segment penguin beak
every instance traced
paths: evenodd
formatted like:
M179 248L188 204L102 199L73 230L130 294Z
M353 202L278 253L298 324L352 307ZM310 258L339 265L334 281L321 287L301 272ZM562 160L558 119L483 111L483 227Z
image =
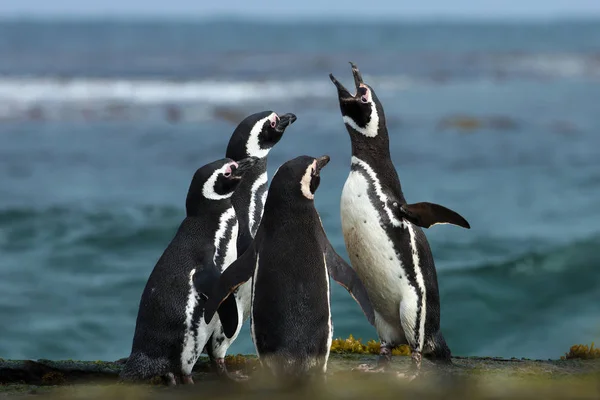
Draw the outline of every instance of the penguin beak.
M316 174L318 175L321 169L327 165L330 160L330 158L328 155L324 155L321 157L316 159L317 163L316 164L316 170L317 168Z
M352 68L352 72L356 89L356 94L352 95L332 74L328 74L331 80L338 89L338 95L341 100L348 100L357 98L359 91L360 86L363 84L362 76L357 66L353 62L349 62Z
M237 168L232 167L232 177L235 179L241 179L245 173L252 169L253 166L257 163L258 159L257 157L248 157L237 162Z
M350 62L350 63L352 70L354 81L357 92L357 94L361 84L363 84L363 80L360 72L357 66L352 62Z
M283 133L287 127L295 122L297 118L294 114L290 113L288 113L279 117L279 120L277 125L275 129L279 132Z
M353 99L354 97L331 73L329 75L330 79L336 87L338 91L338 96L340 100L344 100Z

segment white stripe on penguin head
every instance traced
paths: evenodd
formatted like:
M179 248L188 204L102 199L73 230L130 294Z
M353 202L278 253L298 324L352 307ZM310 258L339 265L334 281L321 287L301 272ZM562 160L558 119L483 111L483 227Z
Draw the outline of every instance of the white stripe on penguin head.
M278 117L276 113L272 113L266 117L261 119L255 123L250 132L248 140L246 144L246 150L248 155L260 158L263 158L267 156L271 148L265 149L260 147L259 136L265 123L269 120L271 127L275 127L277 123Z
M300 182L302 194L307 198L311 200L314 199L314 194L310 191L310 186L312 178L312 174L316 169L316 165L317 163L315 159L307 168Z
M373 101L370 88L363 84L359 85L366 89L366 94L361 97L361 101L370 105L371 109L370 117L369 121L365 127L359 127L356 123L351 117L344 115L343 118L344 123L365 136L370 137L376 137L378 134L379 121L379 117L375 103Z
M231 162L224 165L220 168L213 172L213 174L208 178L203 187L203 194L205 198L212 200L221 200L226 199L231 197L234 191L232 191L223 195L219 194L215 191L215 185L217 180L220 175L223 175L227 177L232 173L232 166L237 168L238 164L235 162Z

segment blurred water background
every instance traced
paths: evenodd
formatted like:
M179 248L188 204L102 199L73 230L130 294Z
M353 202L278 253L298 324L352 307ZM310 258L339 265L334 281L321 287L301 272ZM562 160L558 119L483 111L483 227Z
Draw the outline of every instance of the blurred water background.
M279 113L294 112L298 118L269 157L270 175L282 162L302 154L332 156L315 199L329 238L347 260L340 228L339 197L350 166L350 140L341 120L335 90L327 75L332 72L347 86L353 86L348 61L355 61L384 104L390 132L392 153L408 202L432 201L457 210L471 222L471 231L447 225L426 230L436 260L442 303L442 327L454 355L557 358L573 344L600 338L600 20L540 22L277 22L249 22L235 19L142 21L114 20L9 20L0 21L0 358L115 359L129 355L139 298L147 278L184 215L185 196L195 168L224 155L227 142L237 122L250 113L270 109ZM332 285L334 336L377 337L343 287ZM247 324L230 352L254 353Z

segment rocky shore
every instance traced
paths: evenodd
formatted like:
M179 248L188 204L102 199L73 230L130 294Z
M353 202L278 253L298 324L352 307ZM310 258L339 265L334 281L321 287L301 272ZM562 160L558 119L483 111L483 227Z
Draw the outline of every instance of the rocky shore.
M375 374L352 370L362 363L376 363L376 355L371 354L333 353L329 361L328 380L326 385L319 383L283 393L260 374L256 357L239 355L226 357L229 370L241 370L252 377L247 381L235 384L219 381L211 371L207 357L201 357L194 370L195 385L169 388L154 382L134 385L118 382L118 375L126 359L111 362L101 361L0 360L0 398L26 397L124 399L150 399L167 397L236 399L240 398L270 398L357 399L413 398L515 398L542 398L547 399L570 398L600 398L600 359L531 360L521 359L503 359L491 357L454 357L452 365L439 367L424 359L422 375L410 383L393 373ZM406 371L410 365L410 357L396 355L393 359L393 370L397 372Z

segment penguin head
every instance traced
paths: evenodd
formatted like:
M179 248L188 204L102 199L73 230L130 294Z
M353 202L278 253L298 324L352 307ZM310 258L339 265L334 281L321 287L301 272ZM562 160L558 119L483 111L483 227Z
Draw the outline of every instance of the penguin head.
M288 161L281 165L274 175L268 197L272 193L289 198L301 198L313 201L315 193L320 183L320 172L322 168L326 166L330 159L329 155L324 155L318 158L303 155Z
M293 113L288 113L281 116L274 112L269 110L253 114L242 120L233 133L229 142L226 153L227 157L237 160L250 156L260 158L266 157L271 149L277 144L283 135L287 127L296 121L296 117Z
M337 89L340 107L343 119L349 132L355 134L370 138L375 138L381 133L380 128L385 126L385 117L383 108L373 89L368 85L364 83L360 72L358 68L354 63L350 62L355 84L356 92L352 95L332 74L328 75Z
M186 201L186 207L189 214L198 208L199 205L208 201L216 201L229 199L241 181L245 173L259 160L255 157L248 157L237 162L229 158L224 158L205 165L197 169L192 179L189 189Z

